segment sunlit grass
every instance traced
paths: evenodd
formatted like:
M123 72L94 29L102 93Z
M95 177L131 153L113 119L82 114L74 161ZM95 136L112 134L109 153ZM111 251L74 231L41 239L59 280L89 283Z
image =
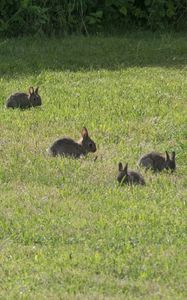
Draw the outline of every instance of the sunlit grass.
M0 231L1 242L0 247L0 298L5 299L13 299L21 297L39 299L185 299L185 243L185 205L187 194L187 67L187 43L185 37L178 35L159 35L135 33L122 37L100 38L77 38L36 40L32 39L0 40L0 103L0 122L1 128L0 151L0 184L1 188ZM48 157L46 150L55 139L65 136L70 136L76 140L80 138L80 131L84 125L88 128L91 138L96 142L98 150L96 154L89 154L86 158L78 160ZM139 169L137 163L140 156L150 150L165 151L176 151L177 171L172 174L166 172L155 174ZM35 86L39 85L43 103L43 107L24 111L16 110L5 110L4 104L7 97L17 90L26 92L30 85ZM129 162L129 168L140 171L146 180L146 187L118 187L116 180L119 161Z

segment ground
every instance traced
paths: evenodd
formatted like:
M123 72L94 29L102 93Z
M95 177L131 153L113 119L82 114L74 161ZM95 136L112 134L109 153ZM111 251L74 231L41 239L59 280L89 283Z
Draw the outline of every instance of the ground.
M138 299L185 299L186 256L185 207L187 195L187 40L184 34L161 34L142 32L137 32L118 37L106 37L34 38L0 39L0 126L1 130L0 147L0 277L0 299L6 299ZM97 145L97 152L79 160L49 157L46 150L54 140L66 135L78 140L83 126L87 126L90 136ZM141 155L152 150L161 151L176 151L177 170L173 174L165 171L160 174L146 172L138 167L137 162ZM12 93L18 91L28 92L29 86L38 86L43 103L42 107L28 110L7 110L4 106L7 97ZM139 171L145 178L146 186L124 187L118 186L116 179L119 161L129 164L130 169Z

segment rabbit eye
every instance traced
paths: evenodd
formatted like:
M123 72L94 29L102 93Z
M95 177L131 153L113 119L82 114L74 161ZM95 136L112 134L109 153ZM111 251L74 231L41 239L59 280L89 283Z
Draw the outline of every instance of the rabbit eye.
M92 143L89 143L89 147L92 148L93 144L92 146Z

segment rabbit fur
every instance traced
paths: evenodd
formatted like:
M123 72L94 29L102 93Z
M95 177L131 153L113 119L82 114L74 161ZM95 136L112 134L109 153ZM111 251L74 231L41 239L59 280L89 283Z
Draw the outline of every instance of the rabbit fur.
M139 161L139 165L144 167L147 169L151 169L154 171L161 171L164 169L171 169L171 171L174 171L176 168L175 156L175 152L173 151L170 158L169 154L166 150L165 155L166 153L165 158L162 154L155 152L151 152L142 156Z
M124 168L123 167L122 163L120 162L118 165L118 173L117 180L120 184L124 184L124 183L128 185L137 184L145 185L145 181L142 175L134 171L129 171L128 168L128 163L126 164Z
M5 105L7 109L8 108L19 108L23 109L37 106L41 106L42 103L41 98L38 93L38 87L34 90L33 86L29 88L29 92L28 94L19 92L16 93L11 95L7 100Z
M53 156L61 155L62 156L70 156L76 158L81 158L79 157L84 156L89 152L95 152L96 150L96 145L93 140L89 137L88 132L88 131L84 126L81 133L82 136L81 139L77 142L70 138L66 137L56 140L47 151Z

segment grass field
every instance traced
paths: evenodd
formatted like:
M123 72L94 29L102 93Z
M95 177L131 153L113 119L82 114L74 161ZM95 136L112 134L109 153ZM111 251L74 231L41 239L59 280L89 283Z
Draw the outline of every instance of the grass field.
M187 196L187 36L176 34L131 33L122 37L74 37L62 39L33 39L25 38L0 40L0 212L0 299L154 299L186 299L185 287L187 274L186 257L185 205ZM78 140L83 126L88 128L91 138L96 142L98 151L81 160L48 157L46 150L53 141L66 135ZM165 171L161 174L146 173L137 166L137 161L142 154L152 150L163 151L176 151L177 170L173 174ZM43 103L43 107L24 111L16 110L5 110L4 105L7 96L16 91L27 91L29 86L39 86ZM145 187L119 187L116 182L119 161L129 162L129 167L142 173L147 183ZM96 154L99 158L94 161Z

